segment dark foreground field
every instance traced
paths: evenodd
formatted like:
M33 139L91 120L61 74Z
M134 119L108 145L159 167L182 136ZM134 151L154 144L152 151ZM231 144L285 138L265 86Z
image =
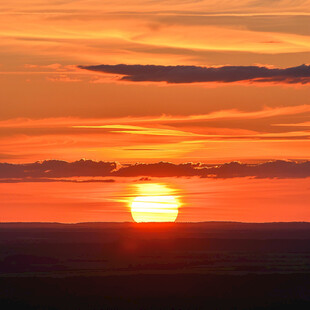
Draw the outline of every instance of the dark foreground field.
M175 224L130 224L102 223L69 225L55 224L2 224L0 226L0 309L194 309L310 309L310 223L282 223L260 224L225 223Z

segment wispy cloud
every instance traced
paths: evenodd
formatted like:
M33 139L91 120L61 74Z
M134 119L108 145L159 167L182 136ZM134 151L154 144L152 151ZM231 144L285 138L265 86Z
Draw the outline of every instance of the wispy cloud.
M126 129L141 129L139 126L133 126L132 124L154 123L161 124L179 122L192 122L204 120L240 119L261 119L289 115L296 115L310 112L310 105L303 104L305 105L288 106L266 107L262 110L250 111L243 111L235 109L213 111L207 114L185 115L166 115L166 114L159 116L132 116L117 118L80 118L68 117L36 119L24 118L18 118L0 121L0 128L56 128L63 127L86 128L114 128L110 126L114 126L127 125ZM124 127L117 129L125 129Z
M62 75L58 75L54 77L50 77L46 78L50 81L55 82L81 82L82 80L78 78L73 78L67 75L61 74Z
M310 121L306 121L308 122L295 123L291 123L275 124L271 124L274 126L289 127L310 127Z
M307 158L308 150L308 144L310 132L305 128L291 130L285 127L271 125L284 121L289 116L292 121L308 119L310 112L310 105L267 107L257 111L223 110L197 115L182 115L138 116L113 118L74 118L70 117L38 119L13 119L0 121L0 135L2 140L0 151L4 160L20 162L50 158L56 158L68 160L84 157L96 159L128 161L143 160L177 159L191 158L199 160L216 159L221 157L221 161L225 160L249 158ZM10 157L13 153L15 158Z
M103 125L101 126L74 126L74 128L79 128L100 129L113 129L109 131L111 132L118 133L118 132L131 134L146 135L170 136L192 137L193 136L203 136L205 135L195 133L169 129L161 128L151 128L138 126L126 125Z

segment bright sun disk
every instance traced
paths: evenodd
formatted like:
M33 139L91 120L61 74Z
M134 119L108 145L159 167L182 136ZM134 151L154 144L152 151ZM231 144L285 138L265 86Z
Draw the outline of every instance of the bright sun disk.
M137 195L131 202L131 213L133 218L135 222L174 222L178 215L178 210L180 206L179 200L177 196L173 195L174 191L166 185L162 184L137 184Z

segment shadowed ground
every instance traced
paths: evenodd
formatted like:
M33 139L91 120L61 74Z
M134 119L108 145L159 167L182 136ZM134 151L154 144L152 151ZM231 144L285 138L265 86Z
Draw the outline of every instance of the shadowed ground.
M310 305L310 223L282 223L260 224L223 223L174 224L86 223L73 225L51 224L0 224L0 305L4 310L16 307L24 309L172 309L268 309L308 309Z

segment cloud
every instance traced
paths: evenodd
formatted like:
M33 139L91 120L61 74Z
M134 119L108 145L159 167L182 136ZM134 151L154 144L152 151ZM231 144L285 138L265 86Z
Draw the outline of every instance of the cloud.
M254 83L264 83L268 82L293 84L297 83L302 84L308 84L310 81L310 65L303 65L295 67L285 68L272 68L264 66L233 66L211 67L189 66L171 66L149 65L128 65L124 64L112 65L106 65L105 64L92 66L79 66L79 68L97 72L121 75L118 79L122 81L141 82L164 82L173 84L186 83L202 83L215 82L228 83L246 81Z
M119 124L142 123L156 123L154 124L181 122L193 122L198 121L219 120L244 119L259 119L270 118L278 116L301 114L310 112L310 105L306 105L271 107L266 107L260 110L252 111L242 111L235 109L214 111L207 114L187 115L162 115L158 117L132 117L108 119L103 119L102 122L107 123L113 123L114 128L121 129ZM73 125L74 128L113 128L111 125ZM132 126L126 125L122 128L139 130L146 129L136 126ZM8 121L0 122L0 127L12 126L13 120L9 123ZM19 119L19 126L23 125L23 120ZM88 122L94 123L94 120L85 120L85 123ZM101 120L95 120L98 124ZM30 120L28 120L28 125L30 124ZM76 122L79 120L73 120ZM35 124L35 121L31 122Z
M194 133L177 130L168 129L160 128L150 128L138 126L126 125L103 125L101 126L74 126L74 128L103 129L113 129L109 131L115 133L119 133L137 134L142 135L175 136L186 137L199 136L205 136L201 134L196 134Z
M107 162L87 160L82 159L74 162L69 162L57 160L47 160L40 162L31 163L25 164L20 164L0 163L0 178L60 178L69 177L92 176L106 176L111 175L112 171L117 168L117 162Z
M53 178L32 178L26 177L28 178L7 178L1 179L0 177L0 183L53 183L57 182L74 183L112 183L116 181L113 179L83 179L85 180L73 179Z
M219 178L245 177L268 178L301 178L310 177L310 161L299 162L279 160L275 160L277 161L272 161L254 165L244 164L237 162L226 163L226 164L212 168L211 168L215 173L214 175ZM209 175L204 175L205 178Z
M214 165L199 163L186 163L176 164L168 162L144 163L129 164L120 166L115 162L98 162L90 160L82 160L74 162L70 162L54 160L47 160L47 161L25 164L16 164L0 163L0 182L5 183L28 182L75 182L79 183L88 182L114 182L110 179L99 180L97 179L65 179L63 178L82 177L142 177L141 181L149 180L150 177L188 177L217 178L253 177L257 178L303 178L310 177L310 161L305 161L301 162L278 160L257 164L246 164L238 162L232 162L218 165Z
M0 121L0 135L2 142L0 149L0 162L31 162L48 158L56 158L68 161L72 161L78 158L90 158L95 160L118 161L130 161L155 162L161 160L168 160L182 162L190 160L220 162L234 160L244 160L257 159L264 160L277 158L282 160L284 153L286 159L308 159L310 148L309 142L310 132L307 127L295 127L272 126L275 124L304 122L309 119L310 105L295 106L267 107L262 109L249 111L231 110L222 110L198 115L172 115L134 116L111 118L74 118L70 117L38 119L12 119ZM249 104L249 109L256 108Z
M191 176L200 175L202 170L199 169L201 164L188 163L176 164L171 163L167 162L160 162L158 163L153 163L147 164L143 163L139 163L122 167L114 173L116 176L133 177L141 176L148 177L168 177Z
M273 124L273 126L289 127L310 127L310 121L305 121L307 122L297 123L288 123L284 124L286 123L280 124Z
M39 119L23 118L16 118L4 120L0 120L0 128L23 128L21 129L30 128L86 128L110 129L115 126L119 129L120 124L121 125L127 126L126 129L133 130L133 129L144 130L146 129L136 126L132 126L132 124L142 124L146 123L163 124L172 124L176 122L190 122L210 120L251 119L259 119L270 118L280 116L304 114L310 112L310 105L304 104L302 105L268 107L264 107L263 109L251 111L244 111L236 109L228 109L212 111L206 114L174 115L163 114L158 116L134 116L107 118L83 118L73 117L43 118Z
M167 162L162 162L151 164L139 164L122 167L113 173L119 176L135 176L166 177L197 176L207 178L226 178L245 177L268 178L301 178L310 177L310 161L300 162L278 160L259 164L243 164L239 162L232 162L214 166L198 163L189 163L175 164Z
M55 82L81 82L82 80L78 78L72 78L66 75L59 75L55 77L50 77L46 78L50 81Z

